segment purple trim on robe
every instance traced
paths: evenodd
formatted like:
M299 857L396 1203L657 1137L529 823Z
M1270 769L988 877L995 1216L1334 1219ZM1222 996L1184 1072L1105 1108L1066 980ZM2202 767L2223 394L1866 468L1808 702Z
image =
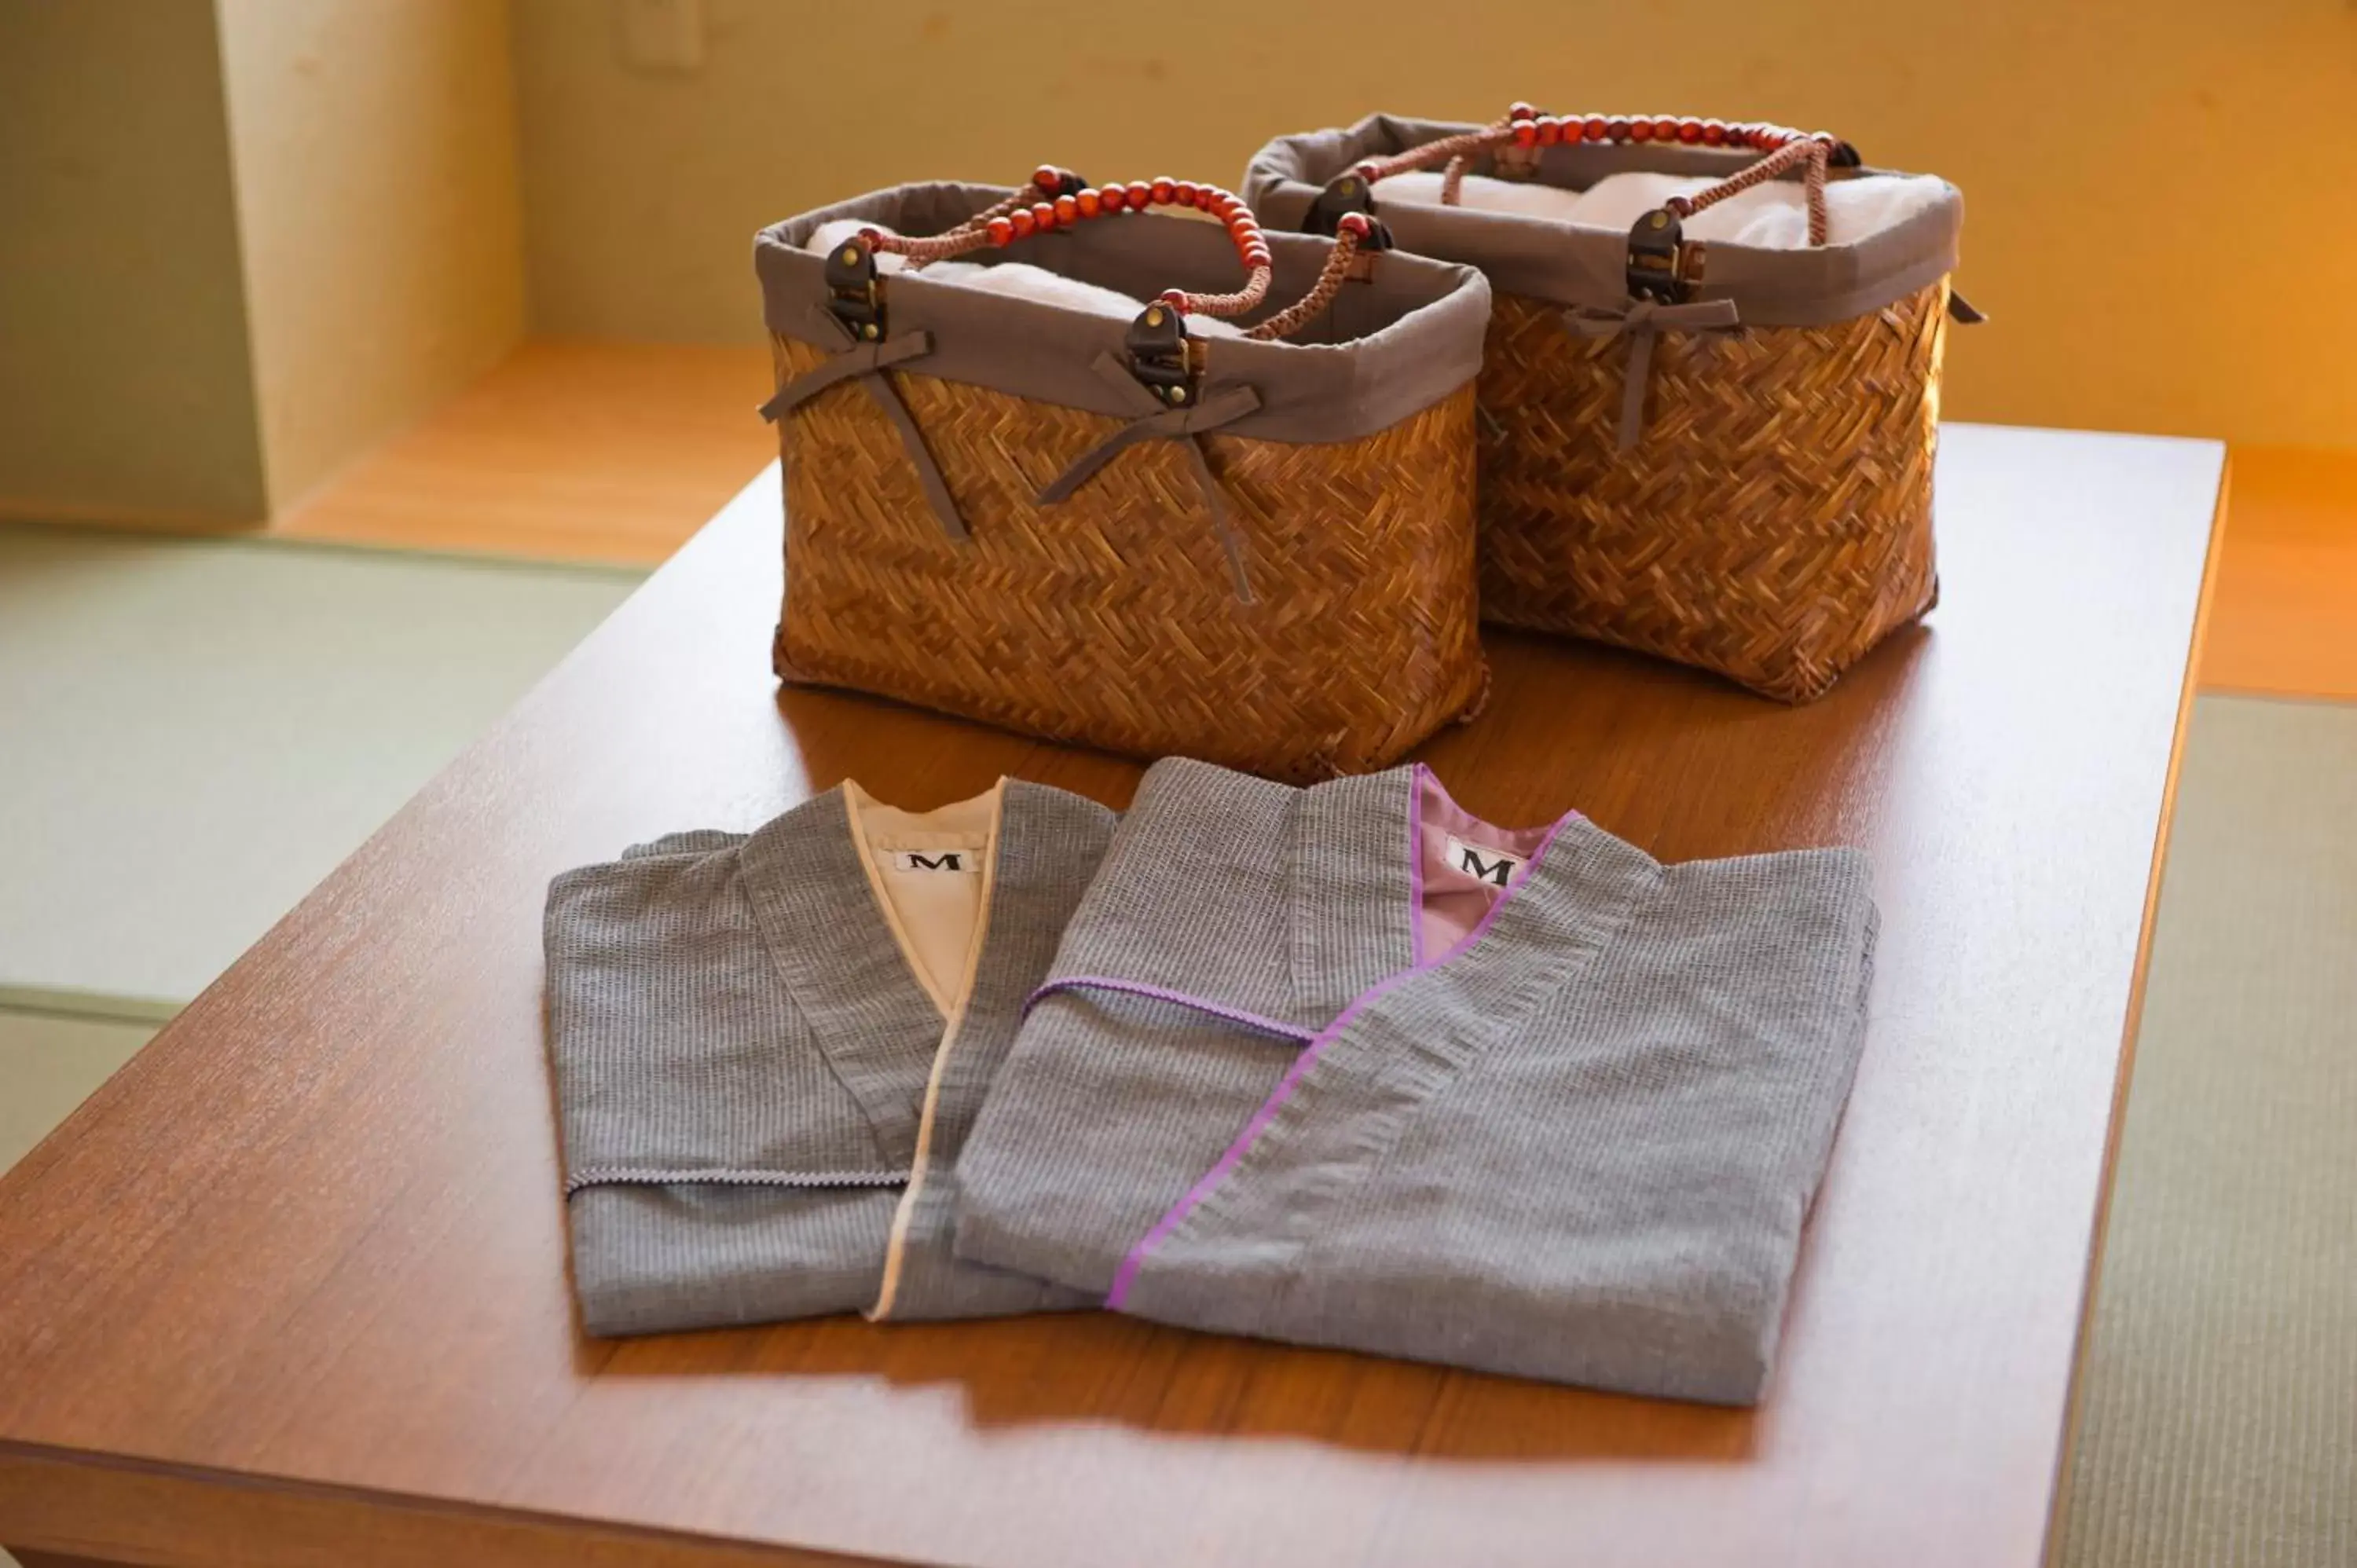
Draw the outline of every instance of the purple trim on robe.
M1172 1233L1243 1158L1326 1049L1366 1007L1397 985L1471 950L1514 896L1531 882L1563 826L1579 815L1570 811L1547 828L1523 876L1501 893L1465 939L1438 957L1394 972L1354 998L1330 1024L1312 1037L1221 1158L1137 1241L1119 1264L1104 1304L1109 1310L1121 1310L1150 1251ZM1421 811L1410 811L1411 829L1421 832ZM1412 843L1412 866L1421 857L1421 837Z

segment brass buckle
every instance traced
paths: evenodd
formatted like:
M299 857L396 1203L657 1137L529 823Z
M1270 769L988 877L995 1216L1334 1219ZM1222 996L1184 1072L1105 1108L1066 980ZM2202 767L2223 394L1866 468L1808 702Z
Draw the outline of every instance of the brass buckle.
M1181 310L1159 301L1148 305L1132 322L1125 338L1132 375L1160 401L1172 407L1190 406L1197 397L1199 375Z
M823 264L823 279L828 291L826 308L861 342L880 340L886 329L884 304L874 252L865 242L854 237L833 248Z

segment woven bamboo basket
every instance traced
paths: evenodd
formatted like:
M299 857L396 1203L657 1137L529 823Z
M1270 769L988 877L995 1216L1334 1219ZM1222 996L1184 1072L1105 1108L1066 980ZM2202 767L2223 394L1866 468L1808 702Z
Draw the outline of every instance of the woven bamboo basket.
M849 687L1052 738L1140 756L1189 755L1290 780L1385 767L1439 726L1471 713L1487 682L1478 639L1475 392L1488 294L1476 273L1403 255L1344 257L1327 241L1279 234L1263 243L1277 295L1312 295L1288 341L1191 335L1180 349L1189 373L1177 405L1135 379L1146 310L1133 321L926 280L921 270L876 279L884 321L871 345L926 344L878 371L888 399L849 374L778 411L786 490L786 584L773 665L788 682ZM809 384L848 351L813 313L830 293L804 243L823 222L852 216L919 234L970 234L975 216L1006 209L1006 190L936 185L885 191L765 231L757 252L780 388ZM1217 226L1154 214L1008 242L1008 257L1134 294L1214 274L1229 237Z
M1951 314L1974 318L1950 289L1962 205L1950 187L1893 228L1854 243L1826 244L1820 195L1827 180L1870 175L1840 143L1775 127L1674 119L1542 116L1519 109L1489 127L1374 117L1352 128L1272 143L1254 161L1246 189L1268 221L1316 228L1345 210L1380 210L1403 247L1481 266L1497 291L1479 390L1482 614L1492 622L1601 640L1701 667L1787 703L1814 699L1889 634L1926 614L1937 598L1932 501L1941 367ZM1643 214L1633 229L1591 228L1460 205L1459 182L1469 172L1523 177L1579 190L1622 171L1686 176L1700 191ZM1779 177L1801 181L1813 206L1811 244L1789 250L1682 238L1684 220L1756 184ZM1439 203L1385 199L1382 180L1417 167L1445 169Z

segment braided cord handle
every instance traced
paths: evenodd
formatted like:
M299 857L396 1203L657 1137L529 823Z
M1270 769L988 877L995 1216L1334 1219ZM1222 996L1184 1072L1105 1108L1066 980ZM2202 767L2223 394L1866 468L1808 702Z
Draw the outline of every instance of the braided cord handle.
M1273 257L1259 222L1241 198L1217 186L1166 177L1091 187L1068 171L1043 164L1028 185L940 235L909 238L865 229L860 236L874 252L904 254L914 267L1125 212L1143 212L1158 206L1186 207L1205 212L1224 224L1248 275L1243 287L1231 293L1198 293L1177 289L1164 291L1158 300L1178 311L1227 318L1247 313L1265 301L1273 276ZM1376 232L1372 220L1362 219L1339 240L1318 280L1303 300L1243 334L1261 341L1286 335L1316 315L1340 287L1362 241Z
M1444 164L1442 203L1457 206L1464 176L1475 156L1505 146L1532 149L1558 145L1653 143L1755 150L1766 155L1760 161L1691 197L1672 197L1663 205L1681 219L1803 165L1809 242L1813 246L1825 244L1827 229L1824 188L1829 166L1856 166L1857 153L1828 132L1808 133L1767 122L1729 122L1689 116L1544 115L1527 103L1515 103L1504 117L1480 129L1444 137L1393 156L1364 161L1354 171L1370 185L1396 174Z

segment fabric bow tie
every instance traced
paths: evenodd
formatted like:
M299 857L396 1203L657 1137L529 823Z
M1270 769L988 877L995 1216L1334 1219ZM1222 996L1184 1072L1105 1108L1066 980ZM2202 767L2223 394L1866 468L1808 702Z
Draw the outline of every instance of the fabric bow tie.
M1092 363L1096 372L1141 410L1140 415L1106 436L1039 492L1038 500L1046 505L1065 499L1128 446L1146 439L1177 439L1187 454L1211 518L1213 529L1228 561L1238 601L1248 604L1254 601L1240 538L1232 524L1222 488L1211 471L1198 437L1258 410L1262 403L1255 389L1236 384L1217 389L1194 404L1168 407L1144 387L1113 354L1101 352Z
M965 542L970 535L938 467L904 402L881 371L886 368L931 352L931 335L921 330L875 342L862 341L830 313L813 306L813 317L851 346L781 388L759 412L772 423L810 398L844 380L856 378L895 425L916 469L924 495L946 535L953 541Z
M1626 334L1631 340L1624 370L1624 385L1617 448L1624 453L1635 446L1642 431L1645 394L1653 344L1658 332L1668 330L1728 331L1740 329L1741 324L1735 302L1728 298L1668 304L1649 298L1635 301L1622 311L1604 311L1580 306L1561 313L1560 319L1571 334L1585 338L1604 338Z

